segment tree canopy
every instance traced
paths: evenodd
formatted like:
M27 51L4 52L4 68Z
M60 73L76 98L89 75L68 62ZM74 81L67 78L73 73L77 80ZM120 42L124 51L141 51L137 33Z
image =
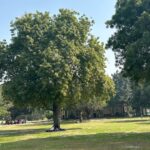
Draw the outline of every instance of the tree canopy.
M107 47L112 48L112 49L115 53L116 57L116 65L121 67L123 69L122 71L124 75L128 76L137 81L141 80L145 80L149 81L150 79L150 43L149 38L150 40L150 1L148 0L118 0L116 4L116 9L115 13L110 20L106 23L108 27L117 29L116 30L116 31L109 39L107 45Z
M54 130L60 130L60 112L62 104L72 100L72 94L82 96L98 97L105 93L105 59L104 52L105 52L103 44L95 37L90 32L93 21L88 19L86 16L80 16L77 12L61 8L58 15L51 15L47 12L43 13L39 12L33 13L35 14L28 13L11 23L11 33L12 37L9 45L4 41L0 43L0 65L2 66L0 69L0 77L4 79L3 92L4 98L12 101L16 104L27 105L53 110Z

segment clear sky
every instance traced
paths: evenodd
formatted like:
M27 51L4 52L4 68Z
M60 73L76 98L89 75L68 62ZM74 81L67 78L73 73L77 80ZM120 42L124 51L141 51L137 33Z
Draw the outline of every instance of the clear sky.
M10 22L16 18L14 17L18 17L21 16L25 13L31 12L35 12L36 10L44 12L44 11L48 11L53 14L56 14L60 8L64 8L71 9L78 11L81 15L84 14L95 21L95 24L92 29L93 29L92 33L96 36L100 37L100 40L105 43L107 42L108 38L113 32L113 30L107 29L106 28L105 22L114 14L114 8L116 1L117 0L1 0L0 9L0 40L5 39L8 41L10 40ZM116 71L115 65L115 60L113 52L110 50L106 50L107 63L106 73L110 75Z

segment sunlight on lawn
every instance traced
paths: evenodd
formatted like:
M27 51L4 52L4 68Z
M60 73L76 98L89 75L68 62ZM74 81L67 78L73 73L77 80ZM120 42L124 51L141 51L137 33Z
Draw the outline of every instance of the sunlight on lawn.
M123 150L128 149L132 150L136 149L143 150L149 150L150 145L149 141L150 137L150 118L138 118L134 119L111 119L93 120L84 122L80 124L75 122L71 123L64 122L61 126L67 130L65 131L48 133L44 131L49 128L51 124L39 122L32 124L18 125L0 126L0 150L26 150L24 149L33 150L46 150L50 149L55 150L61 149L66 150L76 149L81 150L98 150L96 149L105 150Z

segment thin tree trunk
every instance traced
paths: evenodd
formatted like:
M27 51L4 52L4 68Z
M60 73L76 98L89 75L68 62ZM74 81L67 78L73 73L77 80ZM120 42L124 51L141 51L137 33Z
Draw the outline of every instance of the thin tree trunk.
M80 111L79 116L79 122L82 123L83 121L83 113L84 112Z
M143 107L140 107L140 112L142 118L143 116Z
M125 117L125 106L123 102L123 117Z

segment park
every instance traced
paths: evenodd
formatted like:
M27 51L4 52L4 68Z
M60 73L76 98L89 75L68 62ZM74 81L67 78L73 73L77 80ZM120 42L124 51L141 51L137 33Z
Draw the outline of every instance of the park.
M112 119L92 120L81 124L74 122L63 122L62 125L67 131L55 132L50 133L44 131L50 126L45 122L36 122L24 125L20 125L6 126L0 129L0 149L3 150L9 150L7 149L16 150L47 150L51 149L54 150L76 150L74 149L83 150L132 150L136 149L143 150L149 150L150 145L149 141L150 135L147 131L150 131L150 122L149 118L137 118L133 119Z
M84 1L79 2L63 0L63 3L56 1L50 6L48 1L38 2L34 0L30 2L13 0L9 6L3 1L0 7L2 22L0 32L0 150L79 150L150 150L150 42L150 0L115 0L89 1L86 6ZM5 6L9 7L6 17L4 16Z

